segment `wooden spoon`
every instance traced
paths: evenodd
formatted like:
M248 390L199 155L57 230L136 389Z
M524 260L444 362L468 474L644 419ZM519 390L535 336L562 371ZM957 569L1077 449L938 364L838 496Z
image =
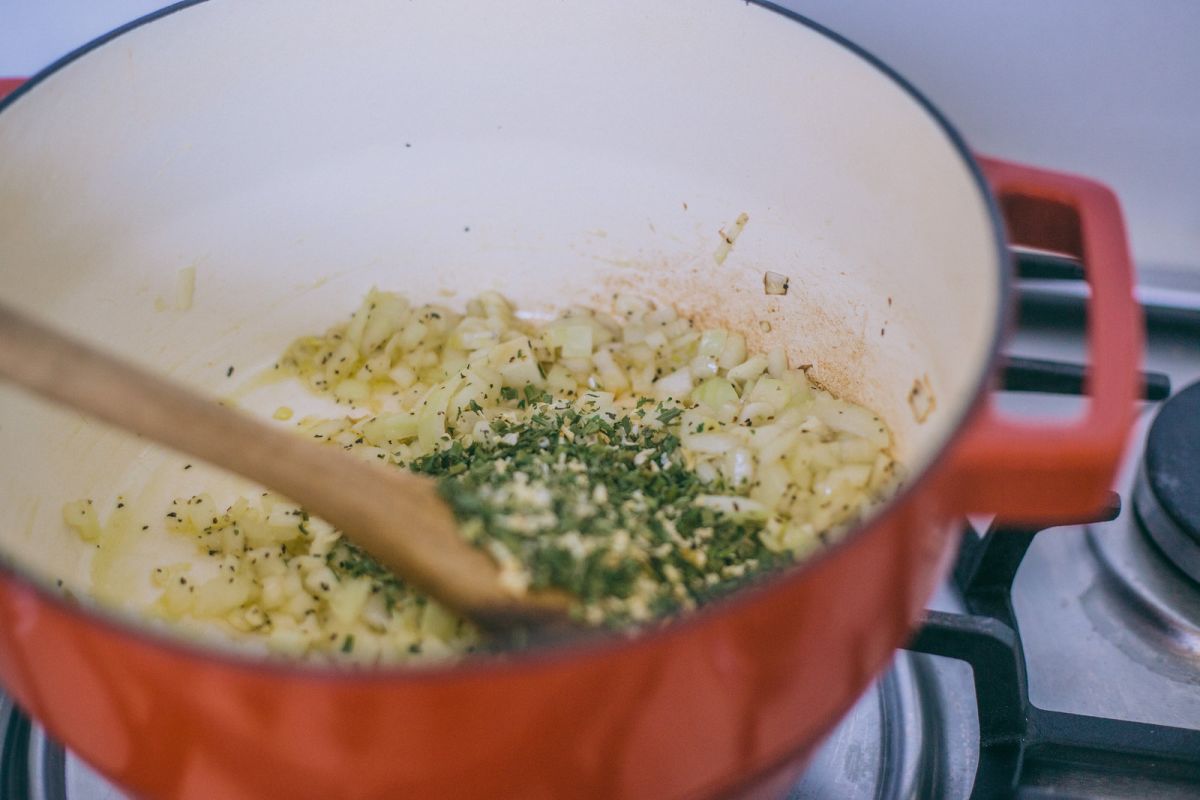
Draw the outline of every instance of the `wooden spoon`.
M556 627L566 625L570 596L557 592L516 594L501 584L497 564L459 535L455 518L440 496L432 480L398 468L363 461L336 447L324 446L266 424L70 338L0 305L0 375L42 396L251 479L287 497L341 530L348 538L409 583L490 631L517 626Z

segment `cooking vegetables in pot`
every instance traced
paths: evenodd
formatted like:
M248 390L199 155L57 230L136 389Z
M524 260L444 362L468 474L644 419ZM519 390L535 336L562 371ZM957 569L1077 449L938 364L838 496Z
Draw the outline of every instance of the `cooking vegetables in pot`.
M791 562L830 541L891 492L898 479L887 427L872 411L832 396L788 364L785 352L751 353L738 332L699 328L672 310L637 297L615 296L612 314L575 306L549 322L524 319L497 293L470 300L463 315L438 305L413 306L400 294L373 290L347 323L293 342L273 369L351 408L341 417L307 416L294 423L300 433L366 457L434 476L461 522L464 536L495 558L513 589L556 587L578 598L576 614L588 624L628 626L694 608L768 570ZM223 509L207 493L175 500L162 518L168 531L194 539L203 571L188 563L162 564L150 576L159 593L149 612L167 620L207 621L283 655L372 663L446 657L476 648L477 631L405 585L327 524L278 496L241 497ZM135 535L159 535L122 503L103 521L90 500L68 503L63 516L85 539L114 544ZM290 409L281 407L275 418L289 420Z

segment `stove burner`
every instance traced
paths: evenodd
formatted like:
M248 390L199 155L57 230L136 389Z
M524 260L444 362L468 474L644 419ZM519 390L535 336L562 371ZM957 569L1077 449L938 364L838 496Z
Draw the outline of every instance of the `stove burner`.
M1176 566L1195 581L1200 582L1200 381L1182 390L1162 405L1147 437L1142 469L1134 487L1133 500L1135 511L1144 531Z

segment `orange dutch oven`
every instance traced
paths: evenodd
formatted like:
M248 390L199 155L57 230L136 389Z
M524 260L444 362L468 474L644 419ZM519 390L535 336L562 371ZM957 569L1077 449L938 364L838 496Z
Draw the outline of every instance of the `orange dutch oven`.
M183 480L142 443L0 387L0 680L21 706L88 763L136 796L149 798L694 797L782 792L823 737L906 640L949 562L963 514L977 511L1048 523L1099 508L1132 419L1141 332L1122 220L1114 195L1093 181L974 156L932 104L881 62L820 26L769 4L735 0L495 3L292 0L182 2L85 46L12 92L0 107L0 298L210 393L225 386L226 365L267 365L293 337L331 325L373 285L452 304L490 288L535 311L578 302L606 305L615 291L639 292L704 322L734 326L757 348L780 343L824 385L883 414L909 477L892 502L819 556L699 612L628 640L595 640L437 667L350 670L266 661L203 646L57 588L84 585L88 549L62 526L62 501L119 491L139 479ZM1034 423L999 416L990 397L1013 306L1010 245L1064 252L1083 261L1089 282L1090 402L1079 420ZM164 302L181 268L196 268L195 300L186 312ZM721 231L744 212L750 220L723 264L713 257ZM788 295L763 294L764 270L791 277Z

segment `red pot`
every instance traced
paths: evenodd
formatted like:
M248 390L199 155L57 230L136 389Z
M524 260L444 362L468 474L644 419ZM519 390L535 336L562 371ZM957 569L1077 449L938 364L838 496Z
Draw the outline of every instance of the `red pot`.
M0 296L194 385L223 391L226 366L268 363L293 336L333 323L374 283L422 298L499 289L533 310L580 299L603 304L615 289L633 290L744 331L755 347L781 342L826 385L883 413L911 476L893 503L840 543L781 577L630 642L595 642L446 667L356 672L269 663L190 643L108 607L65 600L54 581L85 587L87 550L64 530L57 510L65 499L109 494L154 473L178 489L171 457L4 389L0 394L0 519L5 567L0 576L0 678L21 705L100 772L141 797L693 797L780 789L906 638L951 557L962 514L977 510L1046 523L1099 508L1132 419L1141 332L1122 220L1114 195L1092 181L974 157L928 101L872 57L816 25L777 9L725 0L680 4L419 4L212 0L178 5L71 55L0 103ZM1010 308L1009 244L1060 251L1082 259L1090 282L1091 403L1081 420L1033 425L997 417L989 397ZM197 267L196 301L189 311L168 308L178 269ZM745 211L751 220L724 264L713 260L719 229ZM788 296L761 294L765 268L793 276Z

